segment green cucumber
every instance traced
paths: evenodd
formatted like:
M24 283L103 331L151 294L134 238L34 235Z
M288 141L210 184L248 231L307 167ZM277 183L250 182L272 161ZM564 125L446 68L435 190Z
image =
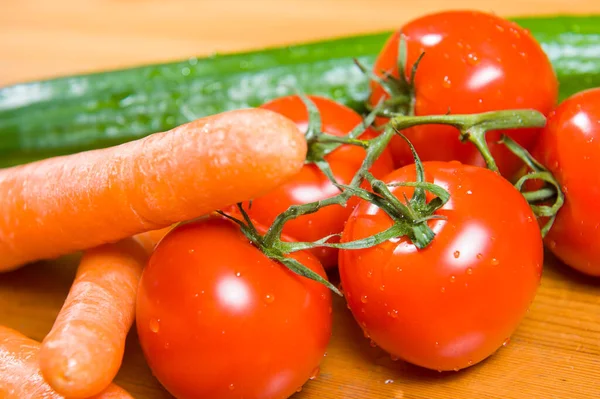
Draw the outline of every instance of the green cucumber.
M183 61L20 84L0 89L0 168L60 155L109 146L136 139L158 131L164 131L199 117L242 107L253 107L275 97L290 94L298 87L306 93L328 96L361 112L368 93L368 80L353 63L353 57L370 67L390 32L386 32L258 51L190 59ZM559 78L561 99L581 90L600 85L600 16L560 16L554 17L513 19L532 32L549 56Z

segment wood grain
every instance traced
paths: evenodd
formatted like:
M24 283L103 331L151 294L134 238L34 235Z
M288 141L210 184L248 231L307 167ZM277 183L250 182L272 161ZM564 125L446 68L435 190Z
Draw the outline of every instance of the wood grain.
M0 86L34 79L176 59L216 52L224 52L305 41L335 36L392 29L414 16L448 7L446 1L356 0L228 0L214 1L86 0L2 0L0 4ZM430 372L401 362L394 362L382 351L370 346L342 301L336 299L334 335L319 378L307 384L293 399L487 399L591 399L600 397L600 280L587 278L569 270L549 256L539 292L526 318L509 344L483 363L459 373ZM72 282L78 257L74 255L54 262L43 262L0 276L0 323L17 329L40 341L50 329ZM475 8L508 15L600 12L598 0L528 0L477 1L453 0L452 8ZM150 374L133 330L128 339L125 361L116 381L138 398L171 398Z

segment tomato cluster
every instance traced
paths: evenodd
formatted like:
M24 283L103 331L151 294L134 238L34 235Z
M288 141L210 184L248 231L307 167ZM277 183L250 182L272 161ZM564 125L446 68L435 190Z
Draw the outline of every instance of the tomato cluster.
M322 97L296 95L276 99L261 106L289 117L302 129L309 131L316 111L320 118L319 135L306 134L310 152L303 170L276 190L244 204L175 228L157 247L142 278L137 303L137 326L143 350L156 377L177 398L286 398L314 374L331 338L331 290L290 266L291 258L324 279L335 278L336 264L349 308L365 334L389 354L420 366L441 371L463 369L490 357L515 331L535 296L543 268L543 240L539 222L554 222L545 239L548 248L569 265L591 275L600 275L600 174L600 89L577 94L557 107L557 80L548 58L533 37L519 26L496 16L478 12L455 11L429 15L410 22L389 38L375 64L370 104L377 113L376 128L365 126L355 138L340 141L363 123L361 115L343 105ZM453 114L467 115L514 109L532 109L547 117L547 127L493 129L485 138L500 173L487 169L479 148L463 141L456 125L423 123L399 130L405 138L395 134L365 171L364 166L371 147L404 117ZM560 191L544 196L534 205L510 182L528 172L522 160L497 139L507 134L551 173ZM319 202L335 197L354 184L357 173L367 179L351 189L354 195L330 206ZM566 200L556 215L533 212L564 193ZM287 218L283 227L277 224L282 213L315 202L315 209ZM396 227L402 232L368 245L364 241ZM275 241L271 231L280 228L285 236ZM314 243L289 252L298 241Z

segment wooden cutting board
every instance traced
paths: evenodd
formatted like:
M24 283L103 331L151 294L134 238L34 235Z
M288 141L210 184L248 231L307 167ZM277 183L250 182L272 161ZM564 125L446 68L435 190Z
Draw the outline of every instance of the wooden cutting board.
M207 54L306 41L335 36L394 29L412 17L451 6L448 1L360 0L226 0L214 1L86 0L2 0L0 7L0 86L30 80L80 72L93 71ZM336 300L334 308L335 323L333 337L318 379L308 382L293 399L506 399L600 399L600 280L578 275L548 256L541 287L528 315L508 345L481 364L457 373L430 372L401 362L394 362L381 350L371 347L341 300ZM74 276L77 257L72 256L53 262L43 262L0 276L0 322L40 341L50 329ZM452 8L476 8L504 15L529 15L537 13L600 13L600 3L596 0L511 0L469 1L453 0ZM116 381L138 398L169 398L146 366L134 330L128 340L124 363Z

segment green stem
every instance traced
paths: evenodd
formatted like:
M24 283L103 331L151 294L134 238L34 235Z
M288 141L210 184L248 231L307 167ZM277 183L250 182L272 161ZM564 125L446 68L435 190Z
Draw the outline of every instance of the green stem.
M504 110L474 114L436 115L416 116L396 115L390 122L392 126L398 130L402 130L414 126L428 124L440 124L453 126L459 130L461 141L469 141L476 146L482 155L488 168L494 171L498 172L497 166L489 149L485 136L488 131L495 130L501 130L536 127L543 127L546 122L545 116L539 112L534 110Z

